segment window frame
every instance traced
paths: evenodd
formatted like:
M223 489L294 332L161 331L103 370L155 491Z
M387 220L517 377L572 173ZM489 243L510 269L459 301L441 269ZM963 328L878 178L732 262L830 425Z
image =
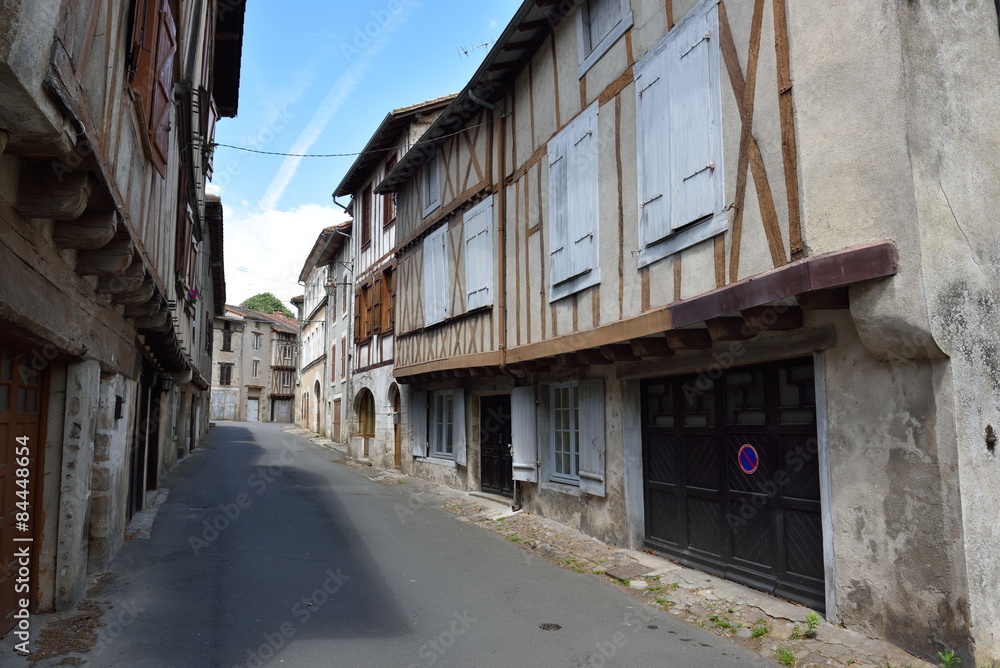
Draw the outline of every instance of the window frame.
M232 375L233 365L232 363L220 362L219 367L219 386L232 386Z
M582 0L577 11L577 30L579 58L578 78L583 78L592 66L633 26L634 20L630 5L630 0L605 0L612 3L618 2L620 6L619 20L602 38L596 45L592 44L589 30L590 18L590 0Z
M550 413L549 436L549 474L548 479L552 482L580 487L579 465L580 460L579 399L579 384L574 381L549 385L549 407ZM566 431L571 441L569 450L560 449L557 436L561 430L558 426L557 412L566 411L567 423ZM569 405L564 407L558 407L556 398L558 393L569 390ZM569 455L571 472L560 471L561 467L559 463L560 455Z
M261 343L263 335L259 333L253 333L252 338L251 345L253 350L258 351L261 349Z
M252 359L252 378L260 378L260 359Z
M635 64L637 168L638 240L637 267L641 268L727 231L729 218L725 203L721 62L719 35L718 0L703 0ZM671 56L679 58L676 53L697 38L694 46L703 41L709 42L708 63L709 78L705 82L707 96L709 160L712 206L712 213L690 221L676 221L673 188L690 177L671 176L669 116L670 87L659 89L658 94L667 98L644 104L642 94L654 85L667 86L670 76ZM664 141L656 137L645 137L647 123L666 135L667 150L662 149ZM647 175L659 185L646 183ZM659 147L655 152L645 147L654 145ZM670 229L666 232L661 231L664 226ZM664 192L653 192L655 187Z
M429 432L429 456L442 459L455 459L456 440L455 435L455 390L438 390L429 393L429 405L430 413L428 421ZM442 432L447 427L447 438Z

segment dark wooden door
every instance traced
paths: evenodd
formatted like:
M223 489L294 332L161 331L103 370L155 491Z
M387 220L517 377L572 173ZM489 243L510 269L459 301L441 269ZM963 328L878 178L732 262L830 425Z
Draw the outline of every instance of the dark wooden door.
M701 376L643 381L643 439L647 545L684 563L823 610L825 606L821 512L813 366L811 359L729 370L714 380Z
M509 395L481 398L480 432L481 490L510 497L513 496L512 454L510 449L511 437L511 400Z
M0 635L6 634L15 624L14 614L22 597L33 601L36 584L37 546L32 542L41 514L40 462L43 451L44 406L46 399L47 360L40 356L35 359L25 351L12 348L0 342L0 440L3 450L0 462L0 555ZM27 547L29 576L26 583L21 577L23 564L17 555ZM29 590L17 592L17 584L28 584ZM43 368L35 368L34 361Z

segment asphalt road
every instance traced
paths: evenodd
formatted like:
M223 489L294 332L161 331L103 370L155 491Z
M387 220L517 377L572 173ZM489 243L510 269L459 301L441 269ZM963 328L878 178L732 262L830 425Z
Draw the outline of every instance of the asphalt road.
M652 666L697 667L773 665L705 630L677 621L673 615L647 607L598 577L562 569L497 536L410 497L407 488L378 484L335 462L336 454L269 423L218 423L205 446L176 466L163 484L171 490L148 539L128 541L112 566L112 583L100 598L113 601L86 666L153 667L366 666L557 667Z

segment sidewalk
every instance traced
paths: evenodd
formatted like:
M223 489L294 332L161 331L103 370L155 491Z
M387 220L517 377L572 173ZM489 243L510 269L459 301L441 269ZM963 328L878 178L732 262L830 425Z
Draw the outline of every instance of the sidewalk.
M637 599L671 612L683 620L708 629L761 655L776 665L810 668L845 665L854 668L933 668L928 663L892 645L821 620L814 633L810 634L806 619L810 609L676 563L641 550L613 548L561 523L523 511L512 512L509 503L496 496L462 492L394 471L377 469L368 462L347 457L347 448L299 428L287 430L346 456L339 463L353 468L374 482L404 488L408 498L398 511L404 513L426 506L438 506L456 515L457 520L474 524L506 537L524 548L526 559L542 558L590 577L599 577L613 585L627 588Z

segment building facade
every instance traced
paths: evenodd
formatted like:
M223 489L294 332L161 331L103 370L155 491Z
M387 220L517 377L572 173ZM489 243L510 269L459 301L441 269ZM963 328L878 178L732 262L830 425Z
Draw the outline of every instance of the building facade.
M447 96L391 111L384 119L333 193L334 197L350 196L351 200L348 210L354 220L350 249L353 268L342 273L343 282L353 284L353 349L349 358L350 394L350 445L353 456L370 459L378 465L398 469L402 464L402 440L399 390L392 373L394 354L396 281L395 245L397 210L392 194L375 195L373 188L422 135L455 96Z
M211 420L228 420L258 422L293 422L295 414L295 373L298 362L297 328L294 320L279 313L265 314L242 306L225 305L224 315L216 318L214 324L214 346L219 351L212 373Z
M652 549L683 563L807 604L839 623L933 659L946 647L976 666L1000 661L998 540L988 481L998 462L993 433L1000 420L997 380L990 363L996 320L998 237L985 203L998 195L992 167L1000 139L987 109L1000 84L997 7L912 4L886 11L864 3L602 0L556 4L527 0L467 86L374 190L397 195L398 288L394 372L403 389L404 470L463 489L513 493L518 504L613 543Z
M23 598L34 613L70 609L83 594L88 573L104 571L123 542L126 524L158 487L161 474L198 444L207 427L212 318L224 302L221 205L205 201L204 184L211 167L210 143L219 116L235 116L244 10L212 1L118 0L93 6L57 0L50 2L8 3L0 13L0 264L0 420L4 425L0 543L2 572L12 573L14 537L32 537L29 593L14 592L15 578L0 577L0 633L8 632Z
M300 412L297 421L300 426L325 436L338 443L346 441L349 404L348 362L350 357L348 308L350 303L351 283L350 241L352 226L350 221L329 227L320 233L300 272L299 281L305 285L305 296L294 302L299 308L299 334L302 345L299 397Z

